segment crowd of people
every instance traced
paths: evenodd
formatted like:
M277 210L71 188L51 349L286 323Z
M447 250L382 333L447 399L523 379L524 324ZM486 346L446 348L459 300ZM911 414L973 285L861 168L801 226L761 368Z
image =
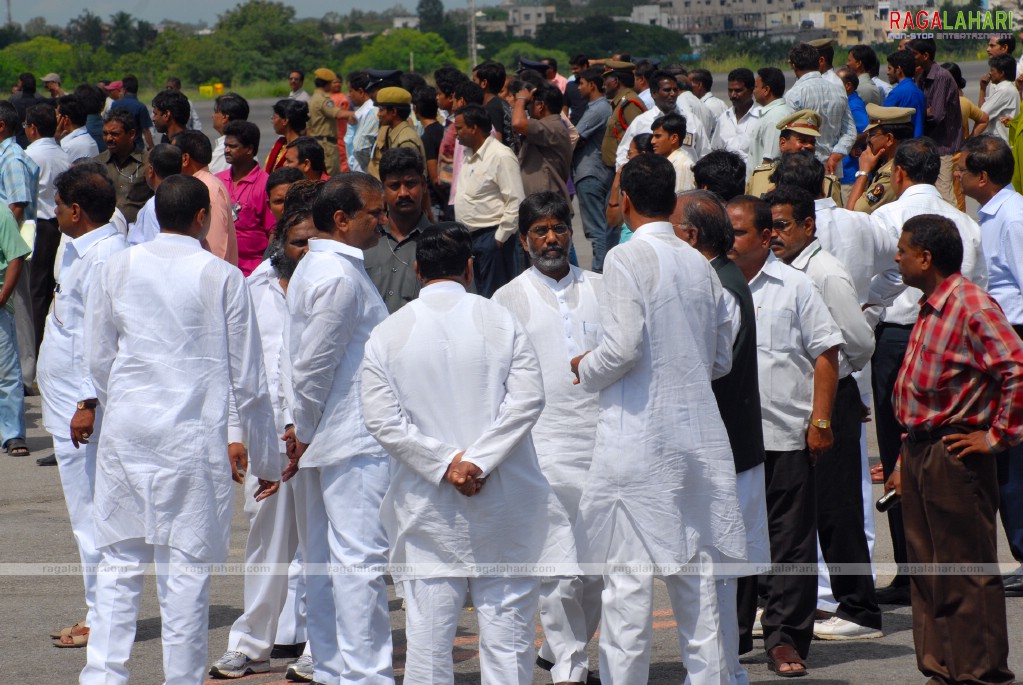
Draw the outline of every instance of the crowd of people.
M195 685L207 674L210 568L227 557L235 482L241 485L249 525L243 611L208 674L225 680L270 671L270 658L291 658L290 682L394 682L386 575L405 603L405 683L453 683L452 644L467 601L479 621L481 677L484 683L532 683L534 663L558 683L646 683L652 651L653 580L663 579L673 608L687 682L738 685L749 681L740 659L761 637L771 672L804 677L812 640L868 640L884 636L882 604L912 604L917 664L930 683L1012 683L1004 598L1023 596L1023 567L1003 578L997 570L997 515L1016 562L1023 558L1023 313L1023 204L1014 152L1022 122L1013 37L994 37L977 105L969 101L958 65L938 63L933 39L911 39L887 56L887 80L871 47L855 45L836 70L832 40L796 44L788 53L794 84L776 67L727 74L728 105L714 95L709 71L616 56L598 60L576 55L567 80L553 59L522 60L516 73L485 60L468 75L446 66L431 76L364 70L342 78L327 68L288 74L290 96L273 104L269 152L244 98L231 92L215 99L212 142L176 78L144 106L135 77L63 91L57 73L42 77L51 98L36 96L36 78L26 72L0 110L0 434L8 455L26 457L24 392L39 392L56 463L83 569L87 616L52 634L55 646L88 648L80 683L125 683L146 567L156 563L166 684ZM886 588L875 588L872 482L899 498L887 514L898 574ZM591 269L580 268L573 244L574 220L592 245ZM876 426L881 465L869 468L865 422ZM599 669L592 669L585 649L599 628ZM533 648L537 611L545 640Z

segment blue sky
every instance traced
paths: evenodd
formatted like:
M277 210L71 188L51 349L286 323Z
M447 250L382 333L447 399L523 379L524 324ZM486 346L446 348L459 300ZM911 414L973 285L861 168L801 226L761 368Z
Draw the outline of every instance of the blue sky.
M138 18L156 23L164 19L191 23L201 21L213 24L219 14L239 4L238 0L176 0L172 2L149 0L32 0L11 0L14 21L23 24L33 17L42 16L50 23L62 26L87 8L107 20L111 14L123 10ZM413 10L417 0L346 0L342 2L335 0L301 0L290 4L296 6L298 17L319 17L331 10L343 14L354 8L366 10L386 8L398 3ZM458 8L468 6L464 0L446 0L445 5L449 8ZM478 0L479 5L495 4L495 0Z

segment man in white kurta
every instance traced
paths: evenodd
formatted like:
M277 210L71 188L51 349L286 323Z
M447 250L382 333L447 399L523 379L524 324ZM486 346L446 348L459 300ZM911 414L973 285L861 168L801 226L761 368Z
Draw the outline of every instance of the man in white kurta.
M682 656L692 684L728 682L721 642L713 565L719 562L746 560L745 530L736 495L736 476L728 439L711 387L711 380L728 372L731 364L731 321L718 278L708 260L676 237L668 219L675 205L674 174L666 158L646 154L631 160L621 171L622 206L626 222L636 232L632 240L610 252L605 264L601 310L602 341L595 349L572 362L584 389L601 394L595 451L576 522L581 535L580 560L586 564L606 564L600 644L600 680L613 685L645 682L649 672L653 574L664 576L676 612ZM681 567L692 562L697 572ZM643 566L624 571L631 563Z
M62 256L61 278L48 314L39 356L37 377L42 395L43 425L51 435L72 528L84 569L85 596L88 613L84 622L70 631L72 635L87 634L95 608L96 565L100 560L93 533L93 488L100 421L96 415L96 396L84 354L85 315L91 285L110 256L126 247L124 239L108 221L116 206L116 191L105 174L76 167L56 177L56 216L60 230L71 238ZM73 418L77 418L89 435L83 444L74 445L70 435ZM73 644L74 638L62 638L62 642Z
M89 641L87 663L80 677L81 685L122 685L128 682L126 664L133 641L146 564L157 562L157 592L161 608L165 681L167 685L203 684L208 649L209 563L223 562L227 555L233 492L227 449L228 400L232 393L240 418L241 438L248 450L250 470L263 480L260 489L270 488L281 467L271 405L265 384L259 336L248 293L239 270L204 251L199 241L208 225L209 195L203 183L185 176L168 177L158 190L156 209L163 230L157 240L122 251L110 258L95 284L86 316L86 350L99 404L104 413L97 457L94 508L95 539L103 559L97 583L96 614Z
M314 680L321 683L357 682L374 685L393 683L390 627L385 580L379 571L386 562L387 538L380 520L380 508L389 480L387 455L365 428L359 390L358 371L371 330L388 316L384 302L364 268L363 251L376 245L386 217L381 184L369 175L360 172L334 177L323 186L314 204L314 219L318 233L289 282L287 335L290 358L290 409L294 424L294 446L286 477L297 471L296 496L305 503L305 517L298 520L306 569L307 630L314 667ZM353 569L351 573L327 574L326 564Z
M417 241L417 273L425 283L418 299L400 309L372 333L361 377L366 426L393 457L393 477L381 511L391 544L392 574L401 582L407 603L405 684L453 683L452 646L465 596L470 593L479 622L482 683L489 685L528 685L532 682L534 626L540 576L576 575L574 540L567 515L541 472L529 433L545 404L539 362L526 334L506 308L464 290L471 280L471 236L460 224L448 223L426 229Z
M569 248L572 239L570 206L558 193L544 192L528 196L519 209L520 242L530 256L532 267L495 293L494 301L508 308L526 332L538 356L544 387L546 405L531 433L542 471L570 518L574 522L592 456L598 410L597 397L574 383L568 361L599 343L599 298L602 276L569 265ZM546 639L539 652L538 664L550 669L554 682L585 682L588 671L586 645L600 622L601 575L548 578L541 583L540 616Z

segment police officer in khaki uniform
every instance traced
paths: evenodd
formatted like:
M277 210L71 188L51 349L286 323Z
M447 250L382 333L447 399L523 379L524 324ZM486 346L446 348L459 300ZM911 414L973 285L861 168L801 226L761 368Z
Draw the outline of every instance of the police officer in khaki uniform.
M776 128L780 131L779 148L782 155L803 150L815 151L817 139L820 135L821 116L813 110L803 109L778 122ZM772 177L777 166L777 160L755 167L747 184L746 193L760 198L775 188L775 183ZM841 189L841 182L834 174L826 174L823 184L823 196L832 198L838 206L842 206Z
M336 76L332 69L320 68L314 71L315 90L308 103L309 111L309 119L306 130L310 136L314 137L324 150L326 173L331 176L340 173L341 169L337 136L337 119L345 118L354 120L354 113L337 107L329 95L329 89Z
M426 173L425 163L426 157L425 150L420 137L408 120L411 113L411 94L403 88L391 86L382 88L375 95L374 102L378 109L379 131L367 172L379 179L379 169L380 159L387 150L400 147L410 147L416 149L424 163L423 172Z
M612 114L608 121L601 147L601 156L603 164L614 169L616 153L619 142L631 122L646 110L634 89L634 81L635 63L610 60L604 63L605 69L603 73L605 97L611 102Z
M859 158L859 169L849 197L846 208L869 213L897 198L891 180L896 148L900 142L914 137L912 118L916 109L901 107L884 107L870 103L865 106L870 123L865 129L867 146Z

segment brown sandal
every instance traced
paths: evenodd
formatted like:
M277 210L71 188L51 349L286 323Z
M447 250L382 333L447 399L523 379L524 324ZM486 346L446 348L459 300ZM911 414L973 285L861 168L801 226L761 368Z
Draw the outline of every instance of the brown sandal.
M58 631L52 632L48 635L51 639L59 639L62 637L72 635L76 629L89 629L81 621L70 626L65 627Z
M767 652L769 670L775 673L780 677L798 677L805 676L808 672L805 666L805 663L793 647L787 644L779 644ZM781 671L781 666L787 664L797 664L803 668L796 670L789 670Z
M86 632L81 634L71 634L64 636L53 642L53 646L60 648L79 648L87 646L89 635L88 628L85 628ZM65 642L64 639L69 639L71 642Z

